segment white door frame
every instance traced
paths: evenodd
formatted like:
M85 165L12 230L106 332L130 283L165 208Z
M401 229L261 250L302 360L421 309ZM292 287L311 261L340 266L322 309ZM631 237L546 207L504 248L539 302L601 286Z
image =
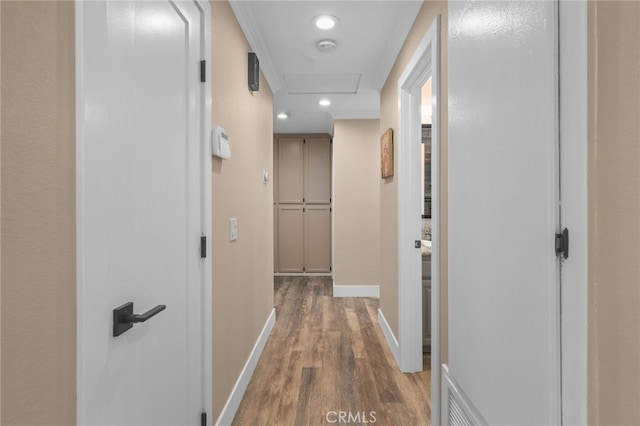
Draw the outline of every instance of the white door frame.
M398 138L398 301L399 367L404 372L421 371L423 362L422 349L423 343L421 318L422 314L421 251L414 247L414 240L421 240L420 193L421 184L420 165L421 120L420 112L422 87L428 78L432 78L432 219L431 302L431 388L436 390L440 388L440 231L440 46L440 14L434 20L398 82L398 111L399 117ZM432 391L431 424L439 424L440 394Z
M202 364L201 403L203 412L208 413L207 424L213 424L212 397L212 280L211 238L212 218L212 181L211 148L208 142L211 129L212 94L210 77L211 51L211 14L209 1L204 0L191 0L201 13L202 38L201 43L201 58L206 61L206 81L201 86L199 103L200 107L201 173L202 198L201 203L201 227L203 235L207 236L206 250L209 255L203 259L203 271L201 275L201 309L203 325L202 330ZM84 111L84 99L83 60L82 56L84 41L83 0L75 0L76 84L76 116L81 118ZM81 206L83 174L83 137L84 131L83 120L76 118L76 188L77 206ZM80 258L82 253L78 252L76 294L77 292L76 315L78 323L83 317L82 296L85 284L80 278L82 274ZM78 399L82 397L82 341L77 335L76 360L77 367L76 372L77 391ZM82 247L82 224L78 223L76 241L77 247ZM76 400L76 410L78 419L82 419L81 406ZM78 218L82 217L81 212L77 211Z
M207 419L206 424L212 425L214 421L213 414L213 379L212 368L213 364L212 317L213 296L212 287L212 259L213 255L212 244L212 148L209 142L212 129L212 88L211 75L212 57L211 24L211 7L208 0L192 0L201 13L201 29L203 27L201 47L201 57L205 62L205 82L201 84L200 113L202 117L201 122L201 171L202 202L201 225L203 234L206 238L206 247L207 257L203 259L204 265L201 286L201 310L203 317L202 337L201 342L203 346L202 369L203 374L201 391L203 412L207 413Z
M588 64L587 60L588 42L587 0L570 1L560 0L559 5L559 48L560 142L561 228L567 227L570 231L569 259L562 260L561 277L561 315L562 424L573 425L587 424L587 380L588 376L587 357L588 350L587 333L588 321L587 317L588 305L587 292L588 246L587 235L588 231L587 212L588 122Z
M563 264L562 277L562 368L562 424L585 424L587 420L587 271L588 264L587 225L587 107L588 103L587 72L587 0L559 1L560 41L560 123L562 182L562 223L571 229L571 257ZM411 288L410 278L417 268L411 260L411 248L407 245L414 237L414 219L409 213L407 207L420 184L419 177L411 183L412 154L410 150L420 121L416 113L419 109L414 90L421 86L420 80L431 71L433 76L432 173L433 179L432 206L432 337L431 424L440 424L440 372L440 312L439 213L440 143L439 114L440 78L440 17L438 16L411 59L398 83L399 103L398 153L399 159L399 182L409 182L399 185L398 205L399 211L399 357L398 362L402 371L409 371L410 351L416 348L402 344L409 339L421 342L423 336L419 332L419 304L414 302L422 298L408 292Z

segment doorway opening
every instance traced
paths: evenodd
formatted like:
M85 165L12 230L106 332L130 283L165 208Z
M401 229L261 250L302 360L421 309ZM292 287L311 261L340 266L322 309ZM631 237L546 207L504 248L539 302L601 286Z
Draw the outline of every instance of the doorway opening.
M439 331L440 327L439 290L439 200L440 116L439 111L440 89L440 16L437 16L398 81L399 118L398 169L398 335L398 363L402 372L414 372L423 370L423 350L424 346L423 321L416 320L423 317L422 252L422 245L429 245L426 241L431 241L429 291L428 316L430 320L426 325L431 331L429 340L431 357L431 424L439 424L440 414L440 382ZM429 204L425 203L425 163L421 155L422 145L422 91L428 80L431 85L431 125L430 130L431 148ZM430 239L423 242L423 213L426 217L425 209L430 209Z
M430 77L421 88L421 146L420 150L421 178L421 189L420 193L422 222L421 227L421 266L422 288L422 325L423 347L423 370L428 372L431 368L430 362L431 356L431 320L430 316L431 308L431 286L432 222L431 194L432 190L432 146L431 142L432 122L432 108L431 104L432 78Z

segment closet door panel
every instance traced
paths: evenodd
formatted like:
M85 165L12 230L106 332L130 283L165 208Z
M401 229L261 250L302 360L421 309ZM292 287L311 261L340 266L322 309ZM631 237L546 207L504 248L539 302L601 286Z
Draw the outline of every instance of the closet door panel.
M331 183L332 145L329 138L305 138L305 153L304 157L305 161L305 200L307 204L329 204L331 201Z
M282 204L286 203L289 204L303 203L303 188L303 179L304 151L302 138L279 138L277 153L277 176L278 188L277 192L278 202Z
M331 208L327 205L307 205L305 215L305 260L306 272L314 273L331 272Z
M279 158L278 139L274 137L273 142L273 161L272 174L271 178L273 183L273 202L276 206L279 202L279 183L278 179L279 175Z
M303 213L303 207L300 205L279 205L278 210L278 271L282 273L295 273L304 271L303 244L303 234L304 230Z
M274 272L279 272L279 250L278 246L279 242L278 209L277 204L273 206L274 232L274 265L273 263Z

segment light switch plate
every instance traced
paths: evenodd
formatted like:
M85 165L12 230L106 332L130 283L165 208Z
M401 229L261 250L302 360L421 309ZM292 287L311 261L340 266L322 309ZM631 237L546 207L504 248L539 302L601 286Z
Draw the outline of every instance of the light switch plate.
M230 218L230 241L234 241L237 240L238 236L238 223L237 218Z

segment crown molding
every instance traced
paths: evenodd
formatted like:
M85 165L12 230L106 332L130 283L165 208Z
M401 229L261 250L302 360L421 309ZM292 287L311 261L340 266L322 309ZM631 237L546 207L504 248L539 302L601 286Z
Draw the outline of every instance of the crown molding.
M384 53L377 69L371 76L372 88L380 93L402 48L423 3L422 1L416 1L414 2L408 2L409 4L397 18L394 27L396 29L385 47Z
M268 49L265 43L264 38L256 22L249 2L234 0L229 3L248 42L252 50L257 54L260 64L260 68L271 89L274 94L283 88L283 83L278 74L272 60Z

